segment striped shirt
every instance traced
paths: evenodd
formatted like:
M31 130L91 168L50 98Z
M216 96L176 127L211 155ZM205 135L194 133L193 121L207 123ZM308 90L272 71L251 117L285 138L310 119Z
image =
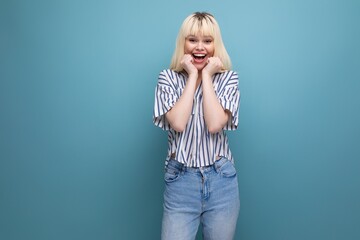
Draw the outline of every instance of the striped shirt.
M199 167L211 165L220 157L225 157L234 162L228 143L228 139L224 130L236 130L238 123L238 116L240 100L240 92L238 88L238 77L237 73L233 71L229 71L218 73L213 76L213 83L214 89L219 101L223 108L231 111L231 117L227 123L220 132L213 134L209 132L205 122L203 111L202 82L195 91L192 113L184 131L178 132L172 129L164 114L169 111L175 104L182 94L187 80L187 74L182 72L178 72L168 69L162 71L159 75L157 84L155 90L155 100L153 116L153 123L164 130L168 131L168 152L165 165L171 157L189 167Z

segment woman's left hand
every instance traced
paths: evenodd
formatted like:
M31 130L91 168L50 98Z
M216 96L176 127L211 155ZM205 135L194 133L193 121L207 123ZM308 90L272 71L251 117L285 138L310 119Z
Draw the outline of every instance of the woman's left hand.
M220 59L219 57L210 57L209 59L208 57L208 62L206 66L203 68L202 72L203 76L205 74L209 76L213 76L216 73L220 72L223 68L223 64Z

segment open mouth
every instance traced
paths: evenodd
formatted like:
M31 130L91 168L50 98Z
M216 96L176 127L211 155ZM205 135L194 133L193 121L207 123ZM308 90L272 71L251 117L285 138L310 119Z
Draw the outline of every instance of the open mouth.
M206 54L193 54L191 55L195 58L193 59L201 60L205 58L206 56Z

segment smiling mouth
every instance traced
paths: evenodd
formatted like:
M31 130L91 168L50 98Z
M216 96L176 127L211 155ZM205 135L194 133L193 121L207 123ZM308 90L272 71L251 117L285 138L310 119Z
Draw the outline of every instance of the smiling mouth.
M195 58L193 59L201 60L205 58L206 56L206 54L193 54L191 55Z

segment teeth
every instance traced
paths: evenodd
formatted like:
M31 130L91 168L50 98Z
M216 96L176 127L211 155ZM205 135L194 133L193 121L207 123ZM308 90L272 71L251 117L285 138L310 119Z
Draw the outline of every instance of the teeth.
M199 57L203 57L207 54L193 54L194 56Z

